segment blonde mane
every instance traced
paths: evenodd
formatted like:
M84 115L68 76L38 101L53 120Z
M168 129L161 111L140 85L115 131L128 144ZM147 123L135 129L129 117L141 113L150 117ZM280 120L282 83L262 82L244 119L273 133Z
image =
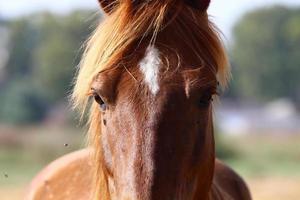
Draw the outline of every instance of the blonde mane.
M196 54L209 65L213 65L217 70L217 75L221 85L225 86L229 76L229 69L225 52L219 36L214 26L208 19L206 12L191 8L184 4L184 0L158 0L146 1L137 5L132 5L132 1L124 0L119 0L118 6L103 20L88 41L86 47L80 66L72 96L74 107L81 109L84 113L89 104L88 101L92 80L101 71L115 67L117 67L132 46L141 42L146 42L149 44L155 44L156 38L164 28L173 22L177 32L181 34L187 45L190 45ZM107 172L102 164L102 151L100 143L101 139L101 114L97 106L93 104L90 109L89 118L89 128L88 132L89 138L89 142L95 151L93 160L95 161L95 184L94 182L95 199L110 200L108 188ZM200 39L201 44L198 44Z

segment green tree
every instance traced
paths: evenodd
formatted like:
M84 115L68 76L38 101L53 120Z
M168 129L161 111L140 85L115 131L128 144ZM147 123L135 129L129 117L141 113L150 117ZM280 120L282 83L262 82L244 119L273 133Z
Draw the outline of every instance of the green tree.
M27 75L31 72L32 58L32 49L34 49L36 45L36 41L37 31L33 25L30 20L24 19L16 19L18 20L8 22L7 25L10 33L9 54L9 58L7 63L6 72L10 78L14 78L17 76L22 76Z
M81 47L83 43L88 36L92 29L91 25L94 19L90 17L94 15L92 11L76 11L68 15L57 15L49 13L40 13L12 20L6 23L10 33L9 52L9 58L5 68L6 74L8 74L4 81L0 83L0 119L2 122L17 123L25 123L34 122L42 120L55 105L63 103L67 104L67 98L68 94L71 89L72 80L82 53Z
M1 102L0 111L0 118L2 123L6 123L13 124L17 123L20 124L30 123L38 121L44 117L46 113L47 108L46 101L38 94L37 94L35 89L31 82L27 77L22 79L14 80L6 84L6 87L1 89L0 96L0 104Z
M90 24L86 19L92 14L89 12L75 12L67 16L56 16L52 14L46 13L40 16L39 31L40 31L39 38L39 45L35 48L33 56L33 70L32 74L35 83L40 89L51 103L53 103L64 100L68 93L71 89L72 79L74 76L82 51L81 47L91 30L90 28Z
M266 8L253 11L245 15L236 25L234 29L234 41L231 50L231 56L234 76L233 83L233 88L238 96L261 100L267 100L282 97L288 97L296 102L300 102L300 81L299 77L300 71L300 9L295 9L278 6Z

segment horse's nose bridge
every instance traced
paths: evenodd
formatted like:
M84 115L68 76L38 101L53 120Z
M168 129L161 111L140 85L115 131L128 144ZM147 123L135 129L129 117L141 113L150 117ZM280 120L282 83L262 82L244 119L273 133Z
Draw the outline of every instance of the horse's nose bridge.
M154 156L156 144L157 124L157 115L156 110L149 109L149 111L144 119L139 122L140 124L139 132L137 132L138 137L137 138L136 149L135 147L136 152L136 156L134 165L135 171L136 196L137 200L150 200L152 195L152 191L153 179L155 171L155 163Z
M173 95L169 95L162 98L164 99L158 98L152 101L148 101L139 109L142 109L144 114L142 118L137 118L136 124L139 130L135 130L137 137L135 162L134 165L136 190L137 194L137 199L148 200L152 199L153 195L157 194L156 187L157 189L163 180L166 185L169 181L175 183L176 176L175 178L174 170L170 169L172 163L174 164L174 159L172 155L175 151L176 145L176 136L178 131L175 129L180 125L175 123L180 118L176 112L176 102ZM167 162L168 159L172 159L173 161ZM165 178L162 177L166 174ZM160 178L157 176L163 176ZM172 176L174 176L174 181L172 177Z

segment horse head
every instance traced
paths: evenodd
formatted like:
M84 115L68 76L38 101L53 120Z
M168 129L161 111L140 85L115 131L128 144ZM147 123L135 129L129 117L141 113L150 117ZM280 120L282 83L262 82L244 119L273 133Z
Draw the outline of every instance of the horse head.
M215 158L212 116L212 101L217 92L218 83L225 83L228 76L228 70L226 56L221 42L213 25L209 20L206 11L210 1L180 1L170 0L160 1L156 0L148 1L115 1L103 0L99 3L108 14L89 41L77 80L74 92L75 105L88 100L84 95L89 94L93 99L90 117L90 128L91 142L96 150L97 174L97 190L101 191L102 199L129 199L136 200L165 199L207 199L212 184Z

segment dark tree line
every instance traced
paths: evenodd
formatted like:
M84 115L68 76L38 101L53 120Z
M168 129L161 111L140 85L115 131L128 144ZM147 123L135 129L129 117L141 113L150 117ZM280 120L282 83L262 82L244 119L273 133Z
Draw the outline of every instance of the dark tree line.
M9 57L5 67L1 72L5 74L4 81L1 81L0 90L0 119L2 123L25 123L38 121L42 120L55 105L67 102L67 97L71 89L72 79L76 71L76 65L78 65L82 51L81 46L92 30L97 20L90 16L95 16L93 11L77 11L65 16L56 15L49 13L40 13L14 20L7 21L3 23L10 33L8 45Z
M293 100L296 104L300 105L300 8L290 8L279 6L255 10L247 14L237 23L234 29L234 40L230 51L233 68L233 73L234 77L232 85L234 96L257 100L268 100L285 97Z
M77 11L65 16L48 13L42 13L11 20L0 20L0 25L8 30L10 38L8 44L9 57L4 69L0 69L0 123L20 123L37 122L44 119L47 115L56 105L67 102L67 97L71 90L73 77L82 52L81 46L98 22L97 15L92 11ZM230 56L233 69L233 79L228 96L236 100L243 98L262 101L283 97L289 98L299 105L300 91L300 8L290 8L278 6L256 10L248 13L235 25L233 32L233 40L229 48Z

